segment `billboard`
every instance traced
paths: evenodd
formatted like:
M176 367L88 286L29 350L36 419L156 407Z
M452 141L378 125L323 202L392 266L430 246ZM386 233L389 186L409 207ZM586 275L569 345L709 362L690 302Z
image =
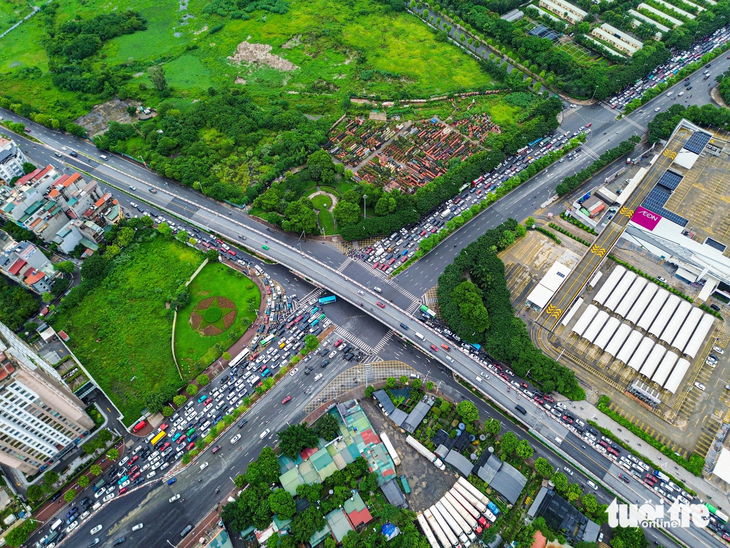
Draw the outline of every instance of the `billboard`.
M631 219L631 221L644 228L650 231L654 229L662 218L661 216L643 207L639 206L636 210Z

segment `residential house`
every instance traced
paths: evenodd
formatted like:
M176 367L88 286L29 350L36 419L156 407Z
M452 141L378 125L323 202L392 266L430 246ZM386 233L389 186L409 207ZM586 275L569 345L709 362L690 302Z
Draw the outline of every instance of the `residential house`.
M50 291L57 274L52 264L37 246L30 242L25 241L18 243L5 233L0 230L0 270L4 275L18 283L39 294Z
M8 184L14 177L22 177L24 174L23 165L27 160L20 148L14 141L0 137L0 178Z
M587 15L587 12L564 0L539 0L539 6L553 13L559 17L568 21L572 24L576 24L582 22Z

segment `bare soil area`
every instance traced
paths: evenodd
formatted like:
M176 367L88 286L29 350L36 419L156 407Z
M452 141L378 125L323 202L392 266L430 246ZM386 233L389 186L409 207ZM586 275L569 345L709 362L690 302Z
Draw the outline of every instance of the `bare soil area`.
M128 106L140 106L139 102L129 99L123 101L115 98L105 103L96 106L86 115L74 120L75 123L85 128L89 136L93 137L102 134L108 130L109 123L114 121L123 124L130 124L135 121L127 112Z
M298 67L289 61L271 53L272 46L268 44L256 44L246 41L242 41L237 47L236 53L232 56L228 56L228 60L236 64L254 64L265 65L280 71L295 71Z

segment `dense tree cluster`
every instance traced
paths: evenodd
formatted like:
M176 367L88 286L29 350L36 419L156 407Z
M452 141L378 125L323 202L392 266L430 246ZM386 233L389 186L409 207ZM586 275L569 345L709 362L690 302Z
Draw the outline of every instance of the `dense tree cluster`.
M509 363L518 375L525 376L529 369L531 378L547 392L555 390L571 398L582 399L585 392L579 387L573 372L543 354L533 344L524 322L515 316L506 282L504 265L497 254L515 241L518 223L512 218L495 228L488 230L479 238L467 246L444 271L439 278L438 289L438 300L443 318L453 331L469 343L481 343L485 351L495 359ZM472 322L473 318L463 316L461 305L454 297L456 288L464 282L467 274L488 315L489 323L487 328L481 332Z
M712 104L708 104L701 106L694 105L687 107L679 104L675 104L665 111L658 113L648 125L650 143L655 143L659 141L668 139L682 118L701 126L718 128L726 130L730 124L730 111L725 108L719 108ZM730 86L730 78L724 78L722 82L729 81L726 85ZM724 88L721 82L720 91Z
M496 15L513 8L518 3L514 0L501 0L493 1L473 0L459 1L453 0L441 6L445 11L461 18L478 32L483 33L498 47L508 46L523 60L527 60L541 71L545 71L547 82L556 85L572 96L605 99L646 74L671 56L670 48L687 49L694 41L706 36L730 22L730 2L720 2L678 27L664 33L660 42L652 40L655 30L652 25L642 25L637 29L629 28L635 19L628 14L629 9L635 9L637 2L630 0L593 4L588 0L577 0L576 4L589 13L585 21L569 28L556 30L576 33L576 41L581 42L591 29L589 22L595 19L596 14L600 14L602 19L639 35L644 41L644 47L631 57L613 65L594 63L581 63L547 39L525 35L519 24L503 20ZM590 42L589 47L595 49L595 42Z
M31 292L23 287L7 281L4 277L0 276L0 322L6 325L13 330L18 330L39 310L40 304L40 300Z
M295 460L303 449L316 447L319 440L319 437L313 429L309 428L306 423L296 424L292 425L283 430L278 432L279 441L279 448L282 454L290 458Z

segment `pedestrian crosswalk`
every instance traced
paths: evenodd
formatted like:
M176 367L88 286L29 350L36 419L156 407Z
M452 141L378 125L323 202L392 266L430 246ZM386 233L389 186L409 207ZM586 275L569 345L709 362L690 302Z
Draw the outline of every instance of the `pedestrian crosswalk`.
M370 355L365 359L363 363L366 364L370 364L384 361L381 357L375 354L374 355Z
M295 309L298 310L309 306L310 302L318 300L320 296L324 293L324 290L320 288L315 288L306 295L299 298Z
M365 352L369 354L373 354L373 348L357 337L342 327L341 326L337 326L334 332L335 336L343 339L353 344Z
M416 302L412 302L410 306L406 309L407 314L411 314L415 313L415 311L419 309L420 305L420 301L414 301Z
M346 257L342 264L337 268L337 271L343 273L346 268L346 267L354 261L348 257Z
M377 343L375 347L373 347L373 352L374 354L378 354L385 346L389 341L393 335L393 331L391 330Z

